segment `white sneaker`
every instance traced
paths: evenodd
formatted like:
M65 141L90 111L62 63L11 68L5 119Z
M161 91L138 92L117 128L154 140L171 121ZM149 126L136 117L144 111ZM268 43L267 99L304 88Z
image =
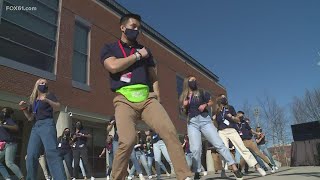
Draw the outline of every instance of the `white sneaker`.
M153 177L151 174L149 177L148 175L148 179L152 179Z
M110 176L106 176L108 177L105 179L110 180Z
M208 175L207 171L204 171L202 172L203 176L207 176Z
M144 176L142 175L144 174L139 174L139 179L141 180L145 180Z
M128 180L132 180L133 178L133 176L128 176L127 178Z
M76 178L72 178L72 180L76 180Z
M90 180L95 180L95 178L93 177L91 177Z
M264 176L266 175L266 172L260 167L258 169L257 167L257 171L261 174L259 175Z
M188 177L184 180L192 180L192 178Z
M168 172L166 172L167 177L170 177L172 175Z
M274 166L272 166L271 171L271 173L275 173L276 170Z
M278 170L279 169L276 165L275 168L275 170Z

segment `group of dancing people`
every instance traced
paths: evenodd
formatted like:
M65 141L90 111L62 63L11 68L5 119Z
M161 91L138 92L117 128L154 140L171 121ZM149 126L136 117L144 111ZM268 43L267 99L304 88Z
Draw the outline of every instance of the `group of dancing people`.
M249 167L255 167L262 176L266 175L265 169L256 160L255 155L261 158L266 162L273 173L276 168L274 162L265 156L257 149L257 145L248 137L254 134L261 137L261 132L253 131L244 119L244 113L240 111L236 113L235 109L229 104L226 95L220 95L214 101L209 94L198 88L197 79L192 75L185 78L180 99L181 110L187 117L188 144L178 141L176 129L162 104L156 68L150 49L138 43L137 39L141 29L141 17L136 14L126 14L120 20L121 38L113 43L104 45L100 55L102 67L110 73L110 90L116 93L113 103L115 110L115 117L108 124L107 131L114 127L117 133L112 136L108 136L105 149L100 155L102 157L104 153L113 154L112 158L108 158L108 165L107 177L116 180L132 179L136 171L140 179L144 178L139 162L141 161L148 178L152 178L152 163L155 159L157 180L161 178L161 169L169 175L160 159L162 153L170 165L170 173L175 175L176 179L181 180L199 179L202 171L201 161L202 143L201 133L221 156L225 164L229 166L237 179L242 179L243 176L229 149L229 140L233 144L238 153L243 157L242 164L246 162ZM87 177L94 179L91 172L91 168L88 158L86 143L91 136L83 127L80 121L75 124L74 132L70 132L69 128L64 129L63 134L57 139L56 127L53 115L55 111L60 111L60 103L54 94L49 91L48 81L44 79L38 79L35 84L28 102L23 101L19 103L20 107L27 119L33 123L27 149L26 163L27 173L26 180L37 180L37 171L42 146L50 173L55 180L63 180L67 179L63 161L65 160L68 172L73 180L78 178L79 166L80 159L82 159ZM10 148L15 147L14 143L10 143L11 136L1 136L0 149L2 145L5 150L0 152L0 156L5 156L6 163L13 162ZM5 110L5 123L0 124L0 131L15 131L16 127ZM138 120L143 121L152 129L143 133L137 133L135 126ZM25 179L18 167L8 163L7 166L21 179ZM128 173L127 169L130 159L133 165ZM214 108L214 115L210 117L209 108ZM0 163L0 172L5 175L4 167ZM183 148L189 147L188 151L184 152ZM72 169L72 158L75 164Z

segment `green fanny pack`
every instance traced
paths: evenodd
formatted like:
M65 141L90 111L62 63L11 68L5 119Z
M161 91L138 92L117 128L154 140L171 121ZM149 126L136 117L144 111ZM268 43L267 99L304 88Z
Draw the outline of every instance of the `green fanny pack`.
M135 85L131 85L120 88L121 89L116 90L116 92L121 94L126 97L127 100L134 103L138 103L144 101L148 98L149 94L149 87L146 85L141 84L137 84Z

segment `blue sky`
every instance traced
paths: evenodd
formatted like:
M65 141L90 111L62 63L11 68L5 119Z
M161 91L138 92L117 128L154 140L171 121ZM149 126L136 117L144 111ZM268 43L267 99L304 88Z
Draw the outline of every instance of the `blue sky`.
M144 21L220 77L220 82L228 91L230 101L238 110L246 100L255 107L257 103L257 98L267 94L274 98L289 111L289 106L294 96L302 97L306 89L320 88L320 65L316 65L320 60L317 52L320 51L320 0L268 0L263 1L251 0L214 0L192 1L144 0L137 1L127 0L116 0L130 11L141 15Z

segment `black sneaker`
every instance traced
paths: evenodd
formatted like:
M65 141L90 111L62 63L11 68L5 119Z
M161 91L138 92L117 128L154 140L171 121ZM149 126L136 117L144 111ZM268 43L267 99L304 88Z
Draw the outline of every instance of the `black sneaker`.
M201 178L200 175L200 173L196 172L194 178L194 180L197 180Z
M233 172L237 180L242 180L243 178L243 177L242 173L238 170Z

